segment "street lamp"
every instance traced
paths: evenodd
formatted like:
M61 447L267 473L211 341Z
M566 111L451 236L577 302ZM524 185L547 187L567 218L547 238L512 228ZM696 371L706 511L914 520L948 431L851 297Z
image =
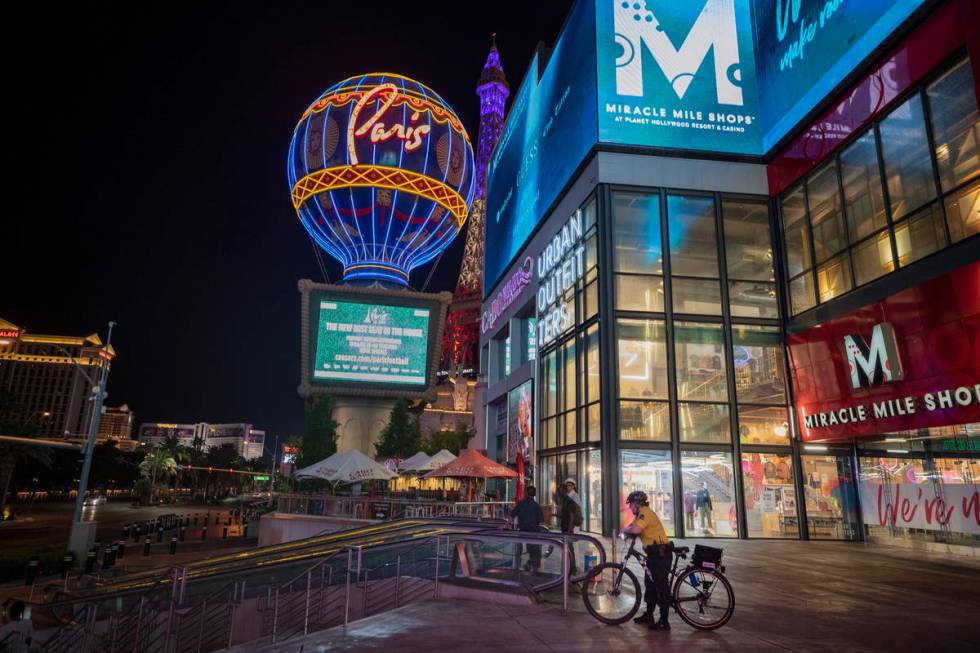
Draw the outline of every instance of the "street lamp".
M85 447L85 456L82 471L80 478L69 539L69 549L78 545L77 538L79 534L85 496L92 464L95 442L96 442L105 393L107 377L108 360L105 367L99 367L98 382L92 380L84 370L68 352L59 347L68 355L70 360L81 372L91 385L93 396L89 398L94 402L93 417L88 438ZM111 321L108 324L108 334L106 344L106 350L111 346L112 331L117 322Z

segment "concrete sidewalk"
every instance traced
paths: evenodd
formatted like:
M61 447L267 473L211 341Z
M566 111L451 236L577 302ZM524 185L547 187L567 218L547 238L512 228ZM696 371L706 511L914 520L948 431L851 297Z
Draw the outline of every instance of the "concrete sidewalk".
M782 541L714 541L710 543L725 547L725 563L736 594L736 610L728 626L709 634L693 630L673 614L671 633L653 632L632 623L617 627L600 624L585 611L579 593L571 594L569 614L561 614L561 593L550 593L545 604L523 608L466 601L424 601L350 624L272 646L258 643L236 647L234 651L317 652L386 650L400 652L460 650L471 651L820 651L927 651L974 650L980 640L980 566L975 561L850 543Z

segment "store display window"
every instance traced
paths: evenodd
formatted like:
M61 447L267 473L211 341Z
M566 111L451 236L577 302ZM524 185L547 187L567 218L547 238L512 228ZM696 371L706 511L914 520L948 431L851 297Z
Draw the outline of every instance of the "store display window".
M858 498L849 457L829 455L802 455L801 460L803 477L802 482L804 493L807 524L810 539L855 540L859 538L857 524Z
M673 471L670 451L620 450L621 484L619 501L621 526L629 525L634 518L626 504L626 499L633 490L642 490L648 495L651 507L660 518L669 537L675 535L674 508Z
M748 536L763 538L799 538L799 529L797 510L797 500L791 456L787 455L756 453L742 453L743 485Z
M689 452L682 452L682 469L684 529L686 537L738 537L738 524L731 454L727 452Z

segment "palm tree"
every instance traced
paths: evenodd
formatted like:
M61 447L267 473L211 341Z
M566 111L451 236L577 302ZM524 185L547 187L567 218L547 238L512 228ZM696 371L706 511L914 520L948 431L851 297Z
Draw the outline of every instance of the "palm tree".
M177 463L172 453L161 446L154 451L147 454L139 466L141 474L144 478L149 478L151 482L151 492L150 499L152 503L156 489L156 481L158 474L173 475L177 473Z

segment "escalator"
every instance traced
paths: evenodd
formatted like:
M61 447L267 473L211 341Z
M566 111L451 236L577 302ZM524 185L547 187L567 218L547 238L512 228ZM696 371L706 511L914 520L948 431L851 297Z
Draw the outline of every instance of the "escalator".
M463 533L498 529L506 525L501 520L463 520L452 518L427 518L423 519L402 519L318 535L305 539L212 557L185 565L187 581L195 581L245 572L258 573L265 568L308 564L312 561L353 547L367 548L396 543L408 543L454 533ZM100 595L144 590L159 583L162 577L164 584L170 567L162 567L97 582L93 587L77 592L75 596L94 597Z

